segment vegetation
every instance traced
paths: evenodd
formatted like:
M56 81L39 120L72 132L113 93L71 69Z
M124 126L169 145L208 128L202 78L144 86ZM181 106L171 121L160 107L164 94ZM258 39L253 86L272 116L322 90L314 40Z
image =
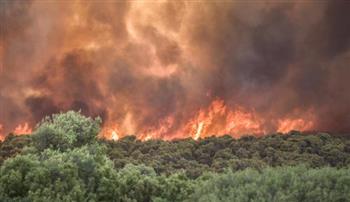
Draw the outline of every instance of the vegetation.
M250 169L233 173L232 171L222 174L214 174L210 179L199 184L195 190L194 194L190 195L190 201L278 201L327 201L350 201L350 178L349 169L321 168L323 169L308 169L302 166L295 167L286 167L268 168L260 172Z
M303 135L297 131L293 131L288 134L276 134L257 138L253 136L246 136L236 140L227 135L220 137L213 137L197 140L189 139L173 141L169 142L160 140L152 140L143 142L132 136L125 137L118 141L102 141L103 144L107 145L107 152L114 164L116 168L123 168L127 163L140 164L144 164L148 166L153 167L158 174L164 174L168 175L182 170L191 178L195 178L208 171L217 172L221 172L228 168L234 171L242 170L246 168L254 168L260 170L265 167L288 166L293 166L302 164L309 167L316 168L328 166L335 167L346 167L350 165L350 140L346 138L336 137L323 133L312 135Z
M237 140L229 136L213 137L198 140L188 139L172 141L152 140L142 142L131 135L115 141L97 139L101 120L88 118L77 112L70 111L45 118L30 136L19 136L9 135L0 145L0 201L150 201L342 201L350 201L350 140L344 137L338 137L323 133L306 135L293 131L285 135L277 134L261 137L246 136Z
M93 120L73 111L68 112L63 114L55 114L51 117L47 117L42 120L38 125L36 130L33 135L33 141L34 145L38 150L42 151L49 148L64 151L73 148L92 143L96 141L96 138L100 130L101 119L97 118Z

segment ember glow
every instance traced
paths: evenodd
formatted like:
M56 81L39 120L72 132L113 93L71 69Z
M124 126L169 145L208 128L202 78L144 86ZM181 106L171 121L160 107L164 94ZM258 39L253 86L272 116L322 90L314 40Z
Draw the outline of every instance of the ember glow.
M314 130L338 132L350 132L350 82L348 78L350 74L350 20L349 3L345 1L304 2L300 1L286 2L256 1L251 2L193 1L89 1L74 0L68 1L42 0L3 0L0 6L0 137L10 133L31 133L36 123L46 116L60 111L81 110L83 114L104 119L101 136L116 140L126 135L135 135L142 140L183 138L190 137L196 139L214 135L229 134L236 137L246 134L262 135L275 132L287 132L291 130Z

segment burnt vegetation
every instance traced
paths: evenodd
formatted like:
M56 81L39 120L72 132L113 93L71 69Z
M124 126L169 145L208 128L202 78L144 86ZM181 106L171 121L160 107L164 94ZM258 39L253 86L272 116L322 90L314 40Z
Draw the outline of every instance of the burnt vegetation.
M126 136L117 141L106 140L97 138L101 120L85 117L79 113L71 111L46 118L39 123L32 135L17 136L10 134L0 144L0 201L7 201L258 201L349 201L350 195L350 141L348 137L334 136L327 133L304 134L294 131L284 134L274 134L261 137L245 136L237 140L227 135L196 140L186 139L170 141L156 140L140 141L134 136Z

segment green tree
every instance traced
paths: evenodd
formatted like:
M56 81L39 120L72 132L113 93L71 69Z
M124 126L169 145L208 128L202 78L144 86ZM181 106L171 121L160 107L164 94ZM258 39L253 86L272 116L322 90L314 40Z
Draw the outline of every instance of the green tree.
M109 201L117 197L117 189L115 185L117 184L117 171L113 168L113 164L104 154L103 149L96 145L85 146L64 152L60 152L56 150L47 149L39 155L19 155L14 158L7 160L1 168L0 173L0 201L11 199L15 199L35 201Z
M80 112L69 111L65 113L54 114L50 117L45 118L37 125L36 129L33 134L33 138L34 146L40 151L48 148L57 149L64 151L69 148L78 147L87 144L94 143L98 134L100 130L101 119L98 117L94 119L87 117L83 116Z

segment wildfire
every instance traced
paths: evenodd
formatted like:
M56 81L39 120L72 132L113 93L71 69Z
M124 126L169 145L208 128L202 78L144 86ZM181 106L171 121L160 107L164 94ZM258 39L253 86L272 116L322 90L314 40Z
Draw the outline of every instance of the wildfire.
M159 127L151 127L144 130L144 132L141 132L140 138L147 141L148 140L156 138L161 138L165 135L168 134L170 130L173 126L174 122L174 117L170 116L159 122Z
M2 134L3 132L3 127L0 123L0 140L1 142L4 138L4 135Z
M23 123L25 124L20 124L15 128L14 133L18 135L25 134L31 134L32 132L31 126L30 128L27 122Z
M23 135L30 134L32 133L32 129L26 121L25 123L17 125L13 131L14 134L17 135ZM4 133L4 127L1 123L0 126L0 141L3 141L6 135Z
M118 134L114 131L112 131L111 138L114 142L115 141L119 140L119 138Z
M212 102L208 109L201 109L197 115L185 126L185 131L190 130L191 138L197 139L201 137L205 137L211 135L216 135L231 134L236 137L238 137L243 134L261 134L265 132L263 128L263 123L261 119L252 111L247 110L241 107L235 107L235 109L231 110L225 105L224 101L217 99Z
M300 118L298 119L289 119L279 120L279 126L277 130L279 132L285 133L290 131L293 130L297 130L304 131L310 129L314 123L311 121L304 120Z
M117 125L110 125L103 127L100 133L100 137L101 137L115 141L119 140L120 136L118 135L120 134L118 129Z
M140 139L146 141L152 139L163 139L170 140L176 138L185 138L190 137L196 140L213 135L220 135L229 134L237 138L243 135L248 134L260 135L276 131L272 131L266 126L268 121L253 110L246 109L240 106L228 107L223 100L216 99L206 108L202 108L191 118L179 126L175 126L175 116L169 116L159 122L158 127L152 126L143 128L137 127L133 130L140 132L135 134ZM274 123L278 133L279 132L285 133L294 130L304 131L312 128L314 123L308 112L307 114L301 114L305 117L279 119ZM135 124L132 116L126 116L126 120L124 120L124 124L111 123L104 126L101 131L100 136L114 141L118 141L122 137L128 134L128 126L134 126ZM32 129L27 122L18 125L13 132L18 135L32 133ZM5 136L1 135L3 131L3 125L0 124L0 138Z
M205 123L201 122L198 124L198 126L197 130L193 138L196 140L199 138L202 132L204 124Z
M237 138L243 135L248 134L261 135L270 132L275 132L266 127L268 120L267 120L253 110L251 110L238 106L231 108L228 107L223 100L216 99L206 108L199 109L197 113L183 125L178 128L175 128L175 118L170 116L159 122L158 127L153 126L146 128L138 128L139 134L135 135L140 139L146 141L152 139L170 139L191 137L196 140L205 137L213 135L220 135L229 134ZM304 131L312 128L313 124L312 119L308 116L304 118L297 118L279 119L276 124L277 132L281 132L285 133L291 130L297 130ZM122 129L112 124L112 127L104 127L102 135L108 139L117 140L121 137L117 134L124 134ZM128 122L133 122L133 120L128 117Z

